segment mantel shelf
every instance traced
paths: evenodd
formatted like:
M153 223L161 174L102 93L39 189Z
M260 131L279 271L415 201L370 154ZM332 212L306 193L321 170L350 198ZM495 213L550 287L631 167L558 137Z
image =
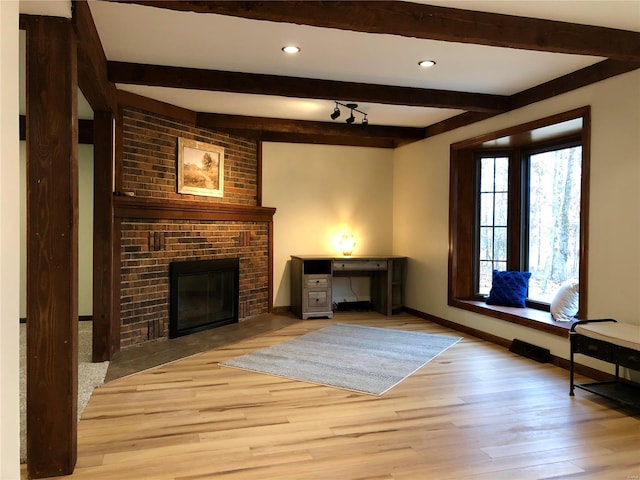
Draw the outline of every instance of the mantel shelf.
M190 220L227 221L242 221L271 222L276 209L269 207L223 204L198 201L179 200L160 198L150 198L122 196L114 195L114 215L118 218Z

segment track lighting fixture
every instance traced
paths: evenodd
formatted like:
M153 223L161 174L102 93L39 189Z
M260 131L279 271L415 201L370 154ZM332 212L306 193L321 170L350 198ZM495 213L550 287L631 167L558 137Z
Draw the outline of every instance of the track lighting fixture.
M368 125L367 113L357 109L358 105L354 103L343 104L339 102L335 101L335 106L334 111L330 115L331 120L336 120L341 114L340 107L346 108L350 110L350 116L345 120L347 124L353 124L356 119L354 115L355 111L363 116L362 123L363 127Z

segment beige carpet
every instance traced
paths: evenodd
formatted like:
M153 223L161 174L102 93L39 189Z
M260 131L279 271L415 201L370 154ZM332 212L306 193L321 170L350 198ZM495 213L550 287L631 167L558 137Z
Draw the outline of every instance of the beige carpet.
M80 419L83 411L87 404L94 389L103 383L110 362L91 363L92 341L92 322L88 321L79 322L78 341L78 422ZM26 325L21 323L20 328L20 453L21 463L26 463L26 347Z

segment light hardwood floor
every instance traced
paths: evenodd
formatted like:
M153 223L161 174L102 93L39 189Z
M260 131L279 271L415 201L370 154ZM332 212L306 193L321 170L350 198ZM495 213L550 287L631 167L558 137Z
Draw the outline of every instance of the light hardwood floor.
M477 480L565 478L569 479L640 479L640 416L584 391L577 391L575 397L568 396L568 371L518 356L503 348L405 314L387 317L372 313L344 313L331 320L309 320L107 383L94 392L78 427L78 463L72 479L146 479L169 480L226 479L330 480L471 479ZM349 323L464 336L462 340L381 397L372 396L219 366L222 360L277 343L336 322Z

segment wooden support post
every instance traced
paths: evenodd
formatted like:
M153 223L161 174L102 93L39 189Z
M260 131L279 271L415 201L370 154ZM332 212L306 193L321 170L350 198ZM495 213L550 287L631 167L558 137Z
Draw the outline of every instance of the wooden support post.
M119 283L119 239L113 239L117 228L113 215L114 141L114 116L118 108L116 85L108 81L108 71L106 58L88 3L84 1L74 1L72 5L72 23L76 31L78 42L78 83L84 95L94 111L94 221L93 250L94 254L93 271L93 353L92 358L94 362L109 360L120 348Z
M77 380L78 356L77 333L78 309L78 252L77 89L76 36L69 20L55 17L30 17L27 22L27 267L27 468L30 479L70 474L74 470L77 453Z
M114 118L110 112L96 111L94 115L94 221L93 256L93 362L110 360L115 352L119 351L120 341L120 325L119 316L114 314L113 284L114 270L114 225L113 202L114 160Z

